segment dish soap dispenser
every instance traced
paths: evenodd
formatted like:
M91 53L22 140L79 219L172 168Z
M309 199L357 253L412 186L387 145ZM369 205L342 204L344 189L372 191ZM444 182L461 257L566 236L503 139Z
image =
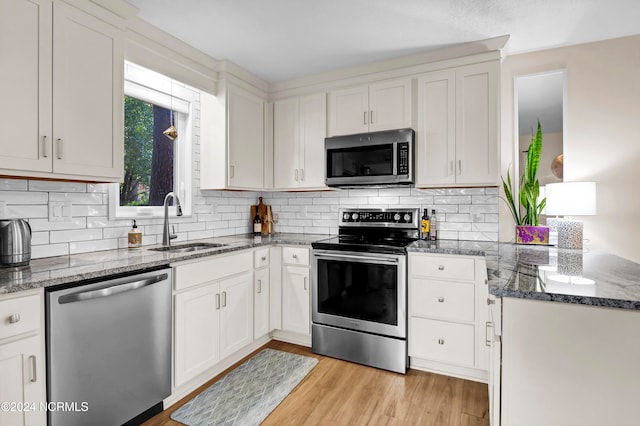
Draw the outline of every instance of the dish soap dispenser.
M128 234L128 248L140 248L142 245L142 232L138 230L137 223L136 225L136 220L133 220L133 224L131 229Z

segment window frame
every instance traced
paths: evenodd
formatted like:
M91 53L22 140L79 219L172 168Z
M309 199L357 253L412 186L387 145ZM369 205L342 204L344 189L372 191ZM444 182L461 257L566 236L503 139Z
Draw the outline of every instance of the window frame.
M180 199L184 217L191 217L193 213L193 145L194 129L196 112L194 106L199 90L131 62L125 61L125 86L123 96L129 96L167 108L172 109L175 113L174 125L176 126L179 136L174 142L174 190ZM164 206L120 206L119 191L119 183L109 184L109 216L110 220L127 219L164 218ZM176 209L172 207L169 211L169 217L176 217Z

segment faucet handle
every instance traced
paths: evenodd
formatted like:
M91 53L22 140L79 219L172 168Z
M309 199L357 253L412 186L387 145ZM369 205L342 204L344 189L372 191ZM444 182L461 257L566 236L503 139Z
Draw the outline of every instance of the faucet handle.
M178 237L175 230L175 225L172 225L172 234L169 235L169 238L172 239L176 239Z

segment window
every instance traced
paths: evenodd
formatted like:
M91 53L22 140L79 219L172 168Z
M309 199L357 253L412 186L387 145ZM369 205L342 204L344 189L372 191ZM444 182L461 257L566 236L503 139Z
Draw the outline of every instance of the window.
M198 92L194 89L160 74L131 63L125 62L124 131L124 179L122 183L113 185L110 189L110 217L118 218L161 217L164 213L162 206L167 192L174 192L179 196L185 216L191 214L191 168L191 144L194 107ZM162 133L172 125L176 126L178 135L175 141Z

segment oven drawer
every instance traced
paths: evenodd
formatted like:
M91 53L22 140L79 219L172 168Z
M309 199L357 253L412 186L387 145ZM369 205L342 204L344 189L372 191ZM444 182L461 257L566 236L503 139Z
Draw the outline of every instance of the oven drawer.
M409 311L411 316L434 317L450 320L473 322L475 313L474 306L475 302L474 293L475 287L473 283L461 283L441 281L418 278L411 278L409 283L410 287L409 300L410 307Z
M43 309L41 305L41 295L30 296L7 299L0 301L0 339L39 329L41 325Z
M254 266L256 269L270 265L269 264L269 248L265 248L261 249L257 249L254 253Z
M414 357L439 361L456 364L472 366L474 363L474 326L470 325L418 318L413 317L410 321L411 328L409 338L409 355Z
M421 276L439 279L470 280L475 280L475 260L472 258L456 256L447 256L428 254L430 255L412 255L410 258L410 276Z
M305 247L283 247L282 255L283 263L289 265L309 266L309 249Z

